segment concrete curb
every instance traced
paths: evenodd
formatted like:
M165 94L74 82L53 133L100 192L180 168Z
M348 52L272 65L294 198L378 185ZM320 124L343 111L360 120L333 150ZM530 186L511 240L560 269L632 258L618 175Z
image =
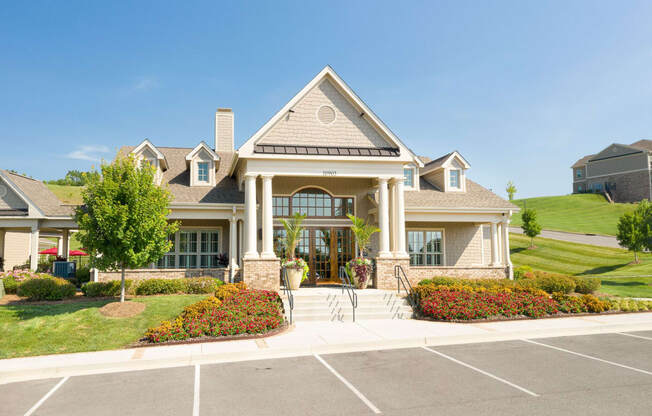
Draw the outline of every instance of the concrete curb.
M76 355L93 353L69 354L55 361L56 365L12 365L6 366L8 360L0 360L0 384L58 377L120 372L186 366L197 364L219 363L306 356L314 354L326 354L388 349L408 348L515 340L526 338L538 338L652 330L652 321L639 323L600 324L582 327L540 329L498 332L489 332L477 334L412 337L322 345L304 345L286 348L263 348L247 351L233 351L213 353L201 353L201 344L195 344L194 352L158 358L144 359L137 358L137 349L112 351L116 358L102 362L61 364L74 359Z

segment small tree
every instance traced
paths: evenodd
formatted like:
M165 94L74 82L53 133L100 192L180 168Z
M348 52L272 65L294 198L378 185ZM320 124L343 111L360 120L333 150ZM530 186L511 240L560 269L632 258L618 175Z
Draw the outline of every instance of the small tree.
M507 184L506 191L508 194L509 200L512 201L514 197L514 195L517 191L517 189L512 181L510 179Z
M296 246L301 236L301 234L304 228L303 228L302 224L306 216L296 212L293 217L288 220L282 219L280 220L284 227L286 232L285 243L285 258L289 260L294 258Z
M371 238L373 234L380 231L380 229L370 224L368 224L361 218L356 217L348 213L347 216L352 222L351 228L356 240L358 247L359 252L359 256L361 259L364 255L364 251L369 245Z
M534 248L534 237L540 234L541 230L541 225L537 221L537 212L533 209L524 209L521 214L522 218L522 227L524 234L531 238L530 248Z
M76 209L75 218L80 230L78 237L81 243L89 252L92 266L105 270L121 270L121 292L120 301L124 303L125 291L125 269L140 268L157 261L172 247L168 237L177 231L178 223L168 223L167 216L170 212L168 206L171 198L169 192L154 183L154 167L148 166L138 167L134 157L119 157L111 164L101 166L102 176L89 176L87 186L82 193L83 205Z
M652 246L650 227L652 223L652 204L646 200L642 200L633 212L626 213L621 216L617 225L618 232L617 237L619 244L634 253L634 263L639 263L638 253L647 247L648 251Z

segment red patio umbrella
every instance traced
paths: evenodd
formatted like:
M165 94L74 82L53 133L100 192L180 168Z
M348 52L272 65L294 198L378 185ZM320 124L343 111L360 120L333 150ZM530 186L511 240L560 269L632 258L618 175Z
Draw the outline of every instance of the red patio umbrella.
M70 250L69 252L69 256L88 256L88 254L82 251L78 250Z
M42 255L56 255L58 254L58 250L57 247L53 247L48 249L40 251L39 254Z

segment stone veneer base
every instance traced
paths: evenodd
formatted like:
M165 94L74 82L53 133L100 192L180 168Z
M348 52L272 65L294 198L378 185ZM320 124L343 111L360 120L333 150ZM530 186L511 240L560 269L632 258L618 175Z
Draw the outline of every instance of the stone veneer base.
M244 259L240 274L242 277L242 281L246 284L248 288L257 289L279 291L280 289L280 259L267 259L261 258L259 259Z
M125 270L126 279L134 280L157 279L173 279L210 276L226 282L229 276L229 268L218 268L216 269L141 269ZM104 282L121 279L121 272L106 272L100 271L98 274L98 282Z

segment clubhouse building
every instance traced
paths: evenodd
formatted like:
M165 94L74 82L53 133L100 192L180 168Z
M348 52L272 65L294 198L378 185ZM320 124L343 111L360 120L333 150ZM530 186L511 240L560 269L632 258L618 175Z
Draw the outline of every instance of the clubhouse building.
M241 280L255 288L278 289L280 264L284 231L280 220L297 212L308 215L296 253L310 265L309 277L303 285L319 285L339 282L338 269L355 255L355 243L346 214L354 214L380 227L367 254L375 260L374 287L385 289L395 288L394 267L399 264L412 282L439 275L478 278L504 278L513 275L509 252L508 224L511 216L518 208L468 178L469 162L458 152L432 146L434 158L417 156L396 136L328 65L236 151L234 144L234 113L229 109L219 108L215 115L215 143L201 142L194 147L157 147L154 140L122 148L120 152L133 155L143 163L148 162L157 169L156 181L169 189L173 197L170 219L180 222L180 230L172 237L173 247L160 261L146 269L129 271L129 278L169 278L210 275L229 280ZM49 233L71 228L69 217L29 222L32 242L42 222ZM117 273L97 271L94 278L100 281L119 278ZM9 217L0 214L0 233L10 227Z

